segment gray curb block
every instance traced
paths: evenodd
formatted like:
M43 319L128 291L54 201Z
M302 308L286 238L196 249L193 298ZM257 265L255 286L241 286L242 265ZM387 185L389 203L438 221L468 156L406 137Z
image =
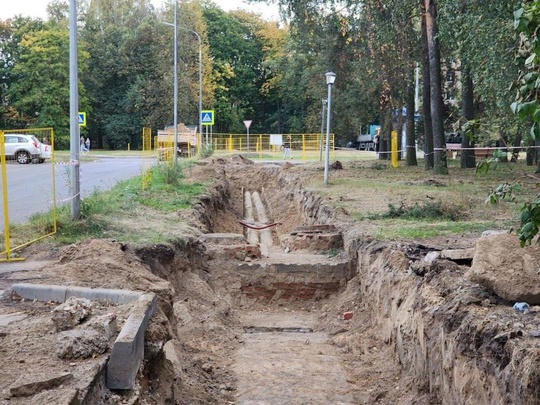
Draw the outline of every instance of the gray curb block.
M149 321L155 312L157 299L154 293L144 293L127 290L114 289L74 287L70 286L18 283L12 285L11 290L24 298L29 300L65 302L70 297L85 298L91 300L112 302L119 304L134 303L130 314L113 345L111 355L107 364L107 388L112 389L129 389L133 388L138 370L144 356L144 335Z
M107 387L110 389L130 389L134 386L137 374L141 363L144 357L144 336L149 321L155 311L157 298L154 293L141 295L134 305L128 318L114 343L107 367Z
M121 304L129 303L138 299L143 293L133 291L116 289L92 288L77 287L73 286L52 285L40 284L19 283L12 286L12 290L22 297L26 299L42 301L54 301L62 303L66 301L69 297L85 298L90 300L105 301Z

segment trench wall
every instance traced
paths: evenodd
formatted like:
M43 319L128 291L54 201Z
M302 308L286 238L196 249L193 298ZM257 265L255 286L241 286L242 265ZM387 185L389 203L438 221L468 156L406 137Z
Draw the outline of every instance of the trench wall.
M451 262L435 262L422 278L411 271L411 262L398 248L372 243L358 249L358 275L361 285L363 306L366 311L371 311L383 341L394 348L395 359L405 372L412 374L419 390L432 393L440 398L442 404L487 404L540 404L540 396L538 391L540 372L540 351L536 343L516 333L511 319L500 320L491 315L496 299L488 292L463 279L463 269Z
M264 194L264 199L269 216L274 220L284 222L280 229L286 234L299 225L327 224L333 221L334 213L330 206L324 204L322 198L314 193L305 190L301 182L292 172L278 168L252 168L251 178L253 182L264 188L268 182L275 182L280 192L276 193ZM229 211L232 217L241 214L230 211L230 207L234 205L233 198L233 192L227 179L227 174L224 168L218 180L213 187L194 204L192 217L197 219L191 224L202 231L202 233L212 233L216 227L214 223L214 218L219 218L224 211ZM290 221L292 211L300 216L300 223ZM258 175L261 181L254 181Z

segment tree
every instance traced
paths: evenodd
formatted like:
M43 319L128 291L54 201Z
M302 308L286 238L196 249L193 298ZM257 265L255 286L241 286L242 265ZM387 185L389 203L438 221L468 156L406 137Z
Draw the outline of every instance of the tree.
M29 18L17 17L14 20L0 21L0 128L23 128L30 124L29 119L35 120L35 116L29 117L22 117L18 110L14 107L9 96L9 91L12 85L16 82L17 78L13 71L20 58L21 48L20 44L25 34L41 30L44 23L40 20L34 20Z
M512 12L520 3L515 0L494 0L490 2L461 0L459 1L440 1L440 36L447 59L453 61L451 69L456 72L456 83L461 83L461 90L456 86L456 99L461 92L461 112L456 111L454 116L448 116L447 127L451 125L456 129L460 129L463 135L463 147L471 147L475 145L494 146L496 137L500 134L508 141L514 136L519 137L519 125L508 107L507 101L512 98L508 84L517 74L516 68L507 63L515 45L515 37L512 31ZM474 167L475 161L471 151L463 150L461 162L461 167Z
M160 25L149 2L145 0L125 0L114 2L110 0L91 0L85 16L85 25L81 36L86 45L91 57L89 61L89 74L84 78L92 104L93 114L88 117L90 136L99 147L107 146L114 149L124 148L129 144L136 148L140 140L141 129L145 121L144 110L156 100L152 85L149 82L160 77L156 74L156 61L160 60L157 55L162 46L158 42Z
M213 60L213 74L216 85L216 116L220 117L217 126L219 132L244 132L242 121L246 119L253 119L255 128L261 125L260 120L254 119L255 110L254 105L258 97L258 91L262 84L262 75L260 71L262 60L262 45L257 35L258 28L255 16L240 12L236 13L226 13L213 4L205 4L203 13L208 29L208 39Z
M472 168L476 166L475 155L473 148L475 144L474 140L475 122L474 99L473 82L470 70L465 66L462 70L462 112L465 123L463 127L465 131L462 135L462 143L461 141L462 150L460 164L462 168Z
M514 15L514 27L519 37L519 45L516 50L516 63L520 71L515 83L515 88L517 89L516 100L512 105L512 111L522 119L530 121L530 137L536 141L540 139L540 91L537 84L540 79L540 39L536 33L540 24L540 0L534 0L516 11ZM530 244L537 237L540 227L540 196L538 196L523 206L520 219L521 226L518 231L521 245ZM536 242L540 243L537 238Z
M422 103L424 130L424 161L426 170L430 170L434 168L433 139L432 119L431 110L431 88L430 65L428 44L426 22L426 15L425 4L423 1L421 7L422 19L421 23L422 53L422 75L423 79L422 94L423 105Z
M19 44L19 54L12 70L13 78L8 94L11 104L16 110L20 121L25 122L27 126L54 127L56 138L56 144L59 148L66 147L69 143L69 38L66 26L49 23L40 30L28 32L24 34ZM86 69L87 52L80 48L78 52L79 58L79 75L83 76ZM84 108L87 104L84 87L79 81L79 94L80 106Z
M432 130L433 131L434 169L434 174L448 174L448 170L446 158L446 144L445 140L443 116L441 86L441 78L440 51L437 37L438 33L437 24L437 12L435 0L424 0L425 8L425 21L427 45L429 57L430 85L430 102Z

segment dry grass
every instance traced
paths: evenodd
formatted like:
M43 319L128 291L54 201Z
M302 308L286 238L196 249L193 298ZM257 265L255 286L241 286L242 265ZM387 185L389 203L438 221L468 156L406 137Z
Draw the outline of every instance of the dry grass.
M301 170L314 172L306 184L312 190L324 195L337 210L341 210L356 222L360 223L375 236L384 239L430 237L440 235L449 235L476 234L487 229L509 229L518 225L521 204L534 196L537 191L536 181L524 175L535 171L536 167L526 167L523 162L505 164L483 176L477 176L474 169L460 169L458 161L449 160L449 176L437 176L423 168L423 161L419 161L420 167L407 167L400 161L397 169L392 169L389 162L377 160L374 156L371 160L342 162L344 170L331 170L329 174L329 187L324 187L322 170L312 170L313 166L318 164L307 165ZM485 204L488 194L498 185L503 182L513 183L517 181L524 185L524 190L514 202L504 202L496 206ZM429 210L435 205L440 208L440 215L435 214L429 218L383 218L392 209L402 208L405 212L413 210Z

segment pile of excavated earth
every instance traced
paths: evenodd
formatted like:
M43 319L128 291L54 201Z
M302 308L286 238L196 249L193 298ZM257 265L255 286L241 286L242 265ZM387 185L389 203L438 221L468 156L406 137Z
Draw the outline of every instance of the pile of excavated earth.
M179 212L177 220L189 224L190 234L163 245L132 246L111 240L93 240L57 249L52 243L33 246L24 253L28 260L0 265L0 404L497 404L540 404L540 282L539 277L540 248L520 248L516 237L505 232L443 240L381 242L373 239L362 223L354 223L343 210L336 210L322 197L305 188L316 169L308 165L256 164L240 155L229 159L209 159L198 164L191 175L195 179L213 179L213 185L190 210Z

